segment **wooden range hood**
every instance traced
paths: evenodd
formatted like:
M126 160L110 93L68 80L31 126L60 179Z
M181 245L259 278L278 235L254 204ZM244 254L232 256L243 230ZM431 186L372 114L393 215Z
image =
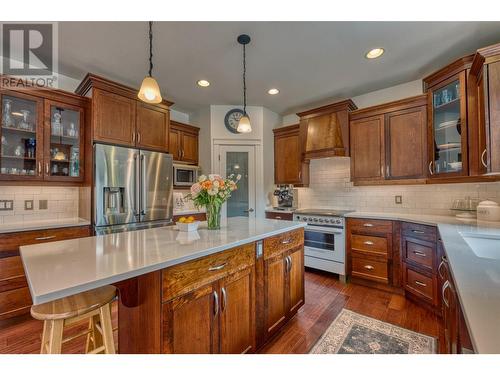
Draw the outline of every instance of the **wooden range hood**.
M300 118L300 137L302 144L303 156L305 160L338 156L349 156L349 112L358 109L351 99L346 100L298 113L297 114Z

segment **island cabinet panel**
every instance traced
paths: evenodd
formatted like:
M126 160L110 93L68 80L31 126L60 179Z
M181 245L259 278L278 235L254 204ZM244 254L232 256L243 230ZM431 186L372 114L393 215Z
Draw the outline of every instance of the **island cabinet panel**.
M130 98L103 90L98 89L94 89L93 94L93 136L94 140L99 141L127 146L135 146L135 131L136 109L136 101Z
M163 353L227 353L233 354L251 352L255 350L255 244L252 243L162 270L162 296L163 300L162 311Z
M263 244L263 255L261 259L263 272L263 283L259 285L262 293L256 292L262 297L257 302L258 308L257 319L264 322L258 333L258 343L263 343L273 336L297 311L304 303L304 255L303 251L304 241L304 230L300 229L264 239Z
M218 297L216 289L216 284L208 284L210 285L200 287L185 295L173 299L162 305L163 323L163 353L188 354L196 353L199 354L208 354L218 352L216 333L218 330Z
M255 349L255 272L254 267L248 267L247 269L222 279L220 283L221 298L220 321L220 352L224 354L244 353L256 350Z
M139 102L137 104L137 117L136 121L137 133L137 147L144 148L161 152L168 152L169 144L168 138L169 134L168 128L169 126L169 111L164 108Z

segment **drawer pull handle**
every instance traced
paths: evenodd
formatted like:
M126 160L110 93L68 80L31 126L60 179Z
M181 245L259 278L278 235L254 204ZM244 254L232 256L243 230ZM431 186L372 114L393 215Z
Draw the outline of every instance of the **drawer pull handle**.
M421 230L412 230L413 233L418 234L424 234L425 232Z
M413 251L414 254L421 257L426 257L426 254L422 252L418 251Z
M371 265L365 265L364 268L368 270L372 270L375 268Z
M286 239L288 240L284 240L280 243L282 244L285 245L288 244L289 244L293 241L290 239Z
M373 224L369 223L364 223L363 226L366 227L373 227Z
M38 237L34 239L38 241L53 239L57 237L54 235L50 236L48 236Z
M364 241L364 244L367 245L372 245L375 244L371 241Z
M281 220L283 218L280 216L275 216L275 219L277 219Z
M419 281L415 281L415 284L419 286L425 287L428 285L425 283L423 283Z
M447 290L450 286L449 280L446 280L444 284L443 283L442 292L442 298L443 302L447 308L448 306L449 308L449 302L446 298L445 291L446 293L446 288Z
M442 272L442 267L443 267L446 262L447 264L447 258L444 256L442 256L441 259L441 261L438 267L438 273L442 280L446 279L445 278L445 276Z
M208 271L215 271L223 269L227 264L228 263L222 263L222 264L215 266L209 267Z

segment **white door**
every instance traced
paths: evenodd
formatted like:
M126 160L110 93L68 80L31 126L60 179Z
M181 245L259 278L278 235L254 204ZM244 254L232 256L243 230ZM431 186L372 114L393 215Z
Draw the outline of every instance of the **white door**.
M226 177L232 174L236 175L241 174L241 179L238 183L238 189L232 192L231 196L225 206L225 212L222 214L227 217L236 217L241 216L255 218L256 181L255 164L255 146L243 145L219 145L219 161L218 172L221 176Z

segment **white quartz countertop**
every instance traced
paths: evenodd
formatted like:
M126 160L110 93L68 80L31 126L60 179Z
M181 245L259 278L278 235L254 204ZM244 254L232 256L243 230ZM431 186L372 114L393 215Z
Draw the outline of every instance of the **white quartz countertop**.
M39 304L162 269L167 267L292 230L303 227L307 224L296 222L264 219L230 218L220 230L208 230L203 222L197 232L180 232L172 226L156 228L41 244L22 246L20 251L31 294L34 304Z
M346 215L348 217L383 219L405 221L437 226L443 243L464 315L474 347L476 353L500 353L500 255L497 259L485 258L477 255L462 237L461 233L471 233L491 235L500 235L500 223L496 222L468 221L462 221L452 216L438 216L432 215L366 212L354 212ZM500 254L500 242L497 250Z
M9 233L25 231L38 230L59 228L68 227L83 226L90 225L90 221L80 218L68 218L64 219L40 220L31 221L27 221L13 224L0 224L0 233Z

